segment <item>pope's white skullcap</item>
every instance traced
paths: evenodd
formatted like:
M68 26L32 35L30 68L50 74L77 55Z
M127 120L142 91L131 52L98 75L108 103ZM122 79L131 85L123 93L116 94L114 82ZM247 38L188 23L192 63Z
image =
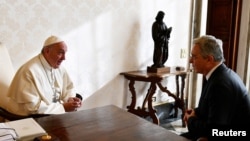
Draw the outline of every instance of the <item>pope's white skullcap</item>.
M45 40L43 47L44 47L57 43L62 42L64 41L60 38L56 36L53 35L49 37Z

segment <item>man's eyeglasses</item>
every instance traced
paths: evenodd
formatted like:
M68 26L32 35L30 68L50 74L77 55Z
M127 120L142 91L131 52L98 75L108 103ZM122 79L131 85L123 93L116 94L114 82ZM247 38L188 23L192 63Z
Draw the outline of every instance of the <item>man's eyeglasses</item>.
M191 57L189 58L194 60L200 57L204 58L199 54L196 55L192 54L189 56Z

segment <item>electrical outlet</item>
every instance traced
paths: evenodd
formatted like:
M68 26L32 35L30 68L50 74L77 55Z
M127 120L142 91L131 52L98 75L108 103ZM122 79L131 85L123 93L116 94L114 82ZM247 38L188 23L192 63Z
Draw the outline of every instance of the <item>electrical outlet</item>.
M187 56L187 52L185 48L182 48L180 54L180 58L186 58Z

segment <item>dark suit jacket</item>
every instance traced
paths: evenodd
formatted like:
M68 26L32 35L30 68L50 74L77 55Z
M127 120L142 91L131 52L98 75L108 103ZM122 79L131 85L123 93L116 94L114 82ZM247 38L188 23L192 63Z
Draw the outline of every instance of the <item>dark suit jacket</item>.
M209 79L203 88L198 106L195 110L197 117L193 117L189 118L188 123L189 134L190 133L196 136L211 136L211 128L224 128L224 127L228 129L233 128L242 127L250 123L250 98L244 84L239 76L234 72L231 69L227 68L225 64L222 64L214 71Z

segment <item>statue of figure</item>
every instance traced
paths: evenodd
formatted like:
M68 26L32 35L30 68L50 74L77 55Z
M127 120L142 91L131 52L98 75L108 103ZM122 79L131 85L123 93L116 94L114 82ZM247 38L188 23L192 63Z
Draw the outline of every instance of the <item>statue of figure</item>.
M172 30L172 27L168 28L164 22L163 23L164 14L165 16L164 12L160 11L159 11L155 19L156 19L152 26L152 37L154 41L154 45L153 62L154 63L151 67L155 68L159 68L164 67L164 63L167 61L168 57L168 41L170 37L170 34Z

